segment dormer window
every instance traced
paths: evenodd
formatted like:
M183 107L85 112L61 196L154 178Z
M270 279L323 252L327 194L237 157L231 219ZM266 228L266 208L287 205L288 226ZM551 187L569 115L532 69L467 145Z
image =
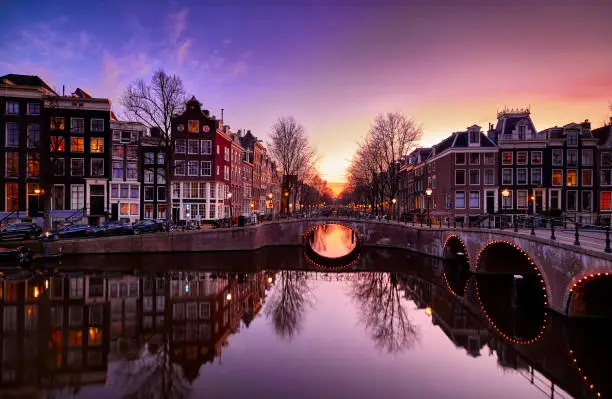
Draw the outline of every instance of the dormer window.
M471 145L475 145L479 144L479 132L477 131L470 131L469 134L469 144Z
M518 128L518 139L521 140L525 140L526 138L526 126L524 125L519 125Z
M576 146L578 145L577 140L577 134L574 132L567 134L567 145L570 146Z

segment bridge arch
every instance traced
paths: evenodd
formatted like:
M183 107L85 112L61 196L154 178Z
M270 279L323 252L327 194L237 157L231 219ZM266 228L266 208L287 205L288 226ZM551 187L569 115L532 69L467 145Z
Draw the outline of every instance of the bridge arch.
M342 223L344 222L334 220L330 220L328 223L324 221L316 223L312 225L306 230L302 236L302 240L304 245L306 246L310 245L308 241L310 236L314 233L314 231L322 226L331 224L338 225L345 227L351 230L354 235L356 244L355 249L358 249L361 239L358 231L354 226L347 223Z
M495 240L486 244L479 252L476 258L475 273L481 273L527 275L537 275L543 293L545 306L549 306L550 300L551 286L547 276L543 273L530 255L520 247L512 242L505 240Z
M569 284L566 307L566 314L571 317L582 316L606 317L612 318L612 281L612 273L606 272L585 274L581 277L577 278Z
M450 234L445 240L443 249L445 258L456 259L462 254L468 266L470 265L470 259L468 249L464 242L459 236L455 234Z

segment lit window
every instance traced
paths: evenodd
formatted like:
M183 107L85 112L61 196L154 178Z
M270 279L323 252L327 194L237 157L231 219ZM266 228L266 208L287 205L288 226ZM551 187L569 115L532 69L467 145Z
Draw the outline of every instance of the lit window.
M519 165L523 165L527 164L527 152L523 151L519 151L518 153L517 151L517 159L516 163Z
M80 331L70 331L69 334L69 346L73 347L82 346L82 332Z
M543 164L542 163L542 152L540 151L535 151L531 152L531 163L535 165Z
M52 117L50 121L50 126L51 130L64 130L65 126L65 124L64 117Z
M582 185L585 186L591 186L592 184L592 170L590 169L586 169L582 170Z
M71 151L74 152L84 152L84 138L80 137L71 137Z
M561 170L553 170L552 175L552 185L555 186L562 186L563 178L563 171Z
M88 344L91 346L97 345L101 345L102 343L102 330L96 327L91 327L89 328L88 339Z
M612 211L612 192L608 191L604 192L601 192L600 197L600 210L605 211Z
M30 177L35 177L33 178L39 177L40 173L40 163L37 155L33 154L28 154L27 157L27 176Z
M103 153L104 151L104 138L100 137L92 137L90 140L91 153Z
M568 170L566 176L566 182L567 186L577 186L578 183L577 178L577 171L575 170Z
M513 161L513 153L511 152L503 152L502 155L502 164L505 165L512 165Z
M189 120L188 123L188 132L193 133L198 133L199 131L199 121L197 120Z
M65 151L65 141L63 136L51 136L50 147L50 151L53 152L61 152Z

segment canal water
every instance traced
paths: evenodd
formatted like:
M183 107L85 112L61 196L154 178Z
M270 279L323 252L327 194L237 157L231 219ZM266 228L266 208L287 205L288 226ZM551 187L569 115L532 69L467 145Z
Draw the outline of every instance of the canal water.
M4 271L2 289L2 352L0 397L65 398L531 398L610 397L610 326L600 321L571 321L547 311L527 280L517 286L512 276L477 277L451 265L402 251L361 249L353 243L352 233L339 226L313 230L312 251L338 258L360 251L345 267L335 262L331 268L310 261L301 247L276 247L250 253L96 257L68 259L40 273Z

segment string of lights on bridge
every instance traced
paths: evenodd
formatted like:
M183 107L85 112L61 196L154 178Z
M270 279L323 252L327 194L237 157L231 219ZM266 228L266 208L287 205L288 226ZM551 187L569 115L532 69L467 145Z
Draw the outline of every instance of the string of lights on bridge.
M601 392L597 391L593 383L589 383L589 381L587 377L584 373L582 369L578 365L577 360L578 359L574 357L574 351L570 347L569 352L570 358L572 359L572 363L577 369L584 382L597 398L601 398Z

